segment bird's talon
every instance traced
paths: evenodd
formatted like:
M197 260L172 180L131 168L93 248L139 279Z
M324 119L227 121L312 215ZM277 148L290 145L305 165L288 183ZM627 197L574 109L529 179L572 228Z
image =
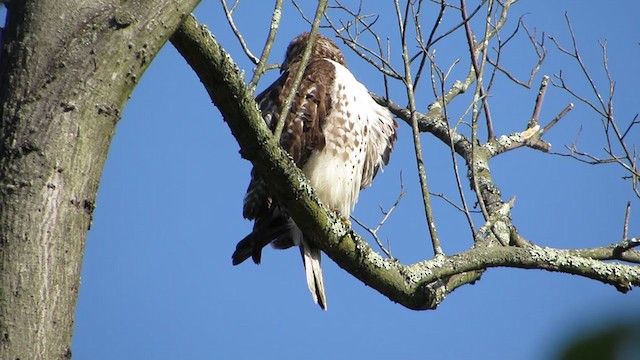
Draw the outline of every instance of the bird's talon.
M351 222L348 217L343 216L337 209L331 209L331 210L340 220L345 226L351 227Z

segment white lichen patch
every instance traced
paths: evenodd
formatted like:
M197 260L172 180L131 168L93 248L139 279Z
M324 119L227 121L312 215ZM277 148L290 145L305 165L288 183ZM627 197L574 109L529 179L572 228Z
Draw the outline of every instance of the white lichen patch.
M403 268L402 274L406 280L410 284L414 284L418 282L428 276L430 276L434 273L428 268L425 268L420 266L416 266L416 265L409 267Z
M335 234L339 237L342 237L346 235L348 231L348 228L342 223L343 222L339 220L337 221L332 221L330 229L331 232ZM356 247L358 247L359 243L356 243Z
M497 139L497 141L501 146L506 147L510 147L512 143L512 139L504 134Z
M456 80L453 85L453 88L460 92L462 92L466 90L464 83L459 80Z
M369 251L366 256L366 260L371 264L377 268L383 269L387 270L391 268L392 264L392 262L387 259L383 258L380 254L374 251Z
M410 284L414 284L418 282L423 281L425 278L433 276L433 270L442 267L445 263L445 256L439 255L430 260L426 260L413 265L404 267L402 273L405 278Z
M488 160L483 157L479 156L475 156L474 162L473 166L474 166L476 172L484 171L488 171L489 169L488 162L486 161ZM479 180L483 180L481 176Z
M443 107L442 106L440 102L441 101L437 101L429 105L428 110L431 111L439 110Z
M491 155L492 156L494 156L498 151L498 147L496 146L494 142L487 142L484 146ZM502 137L506 138L507 137L503 135L499 140L498 138L498 143L502 138Z
M542 261L552 263L556 263L557 259L557 253L552 252L548 251L549 249L545 247L534 246L528 249L530 254L533 261L538 262Z
M608 263L588 258L572 255L565 251L561 251L544 247L532 247L528 250L533 261L537 262L550 264L555 270L582 275L593 273L600 275L602 281L613 278L617 281L622 280L629 281L630 279L640 277L640 271L628 266L616 263Z
M312 195L314 192L313 188L306 178L302 175L295 180L297 181L299 185L299 189L303 192L307 194Z

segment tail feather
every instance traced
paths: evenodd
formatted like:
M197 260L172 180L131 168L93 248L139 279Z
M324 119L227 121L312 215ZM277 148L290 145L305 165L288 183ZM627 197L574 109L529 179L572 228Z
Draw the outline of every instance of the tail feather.
M232 264L237 265L243 262L251 256L255 264L259 264L261 261L261 257L262 249L273 240L286 233L289 229L285 226L276 226L276 227L265 229L256 228L238 243L232 257Z
M327 310L327 303L323 279L323 275L321 267L321 250L310 246L303 239L300 245L301 254L303 258L307 284L313 299L323 310Z
M237 244L236 249L232 256L233 265L237 265L243 262L251 256L256 265L260 263L262 250L269 243L282 237L287 238L286 234L290 232L291 225L292 221L283 213L276 204L268 208L268 213L255 220L254 226L252 232L244 238ZM280 241L286 242L284 239Z
M260 264L262 249L267 245L271 243L276 249L285 249L298 244L303 260L307 284L313 299L323 310L327 310L327 303L321 266L321 251L306 242L302 233L293 220L280 212L278 208L272 208L272 212L269 217L257 219L252 232L240 241L237 245L232 257L232 261L233 265L238 265L251 257L256 264Z

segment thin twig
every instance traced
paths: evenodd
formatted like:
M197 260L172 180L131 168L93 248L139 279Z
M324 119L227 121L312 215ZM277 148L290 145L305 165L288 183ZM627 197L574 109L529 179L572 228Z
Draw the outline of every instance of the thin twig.
M457 158L453 143L450 141L449 146L453 169L459 196L462 203L463 208L461 209L451 201L452 205L460 210L464 213L471 232L472 239L475 239L475 234L476 232L472 217L470 213L462 184L461 176L459 172ZM445 88L445 83L451 70L445 74L432 62L432 74L435 73L439 76L440 92L444 94ZM442 108L445 121L447 128L447 133L452 133L448 119L448 105L445 103ZM437 98L438 95L438 91L435 85L435 80L432 80L433 91ZM447 202L449 200L443 197Z
M386 76L400 80L403 79L399 72L394 69L388 58L384 57L379 36L373 31L372 27L377 18L369 24L364 20L373 16L371 15L361 15L361 8L354 12L343 5L338 1L335 2L339 5L332 7L345 12L354 19L346 24L342 24L341 29L336 25L330 17L325 17L329 25L329 27L333 29L336 36L340 39L348 46L361 58L369 63ZM358 41L358 37L365 32L371 34L376 41L379 49L379 54L368 48ZM364 26L363 30L356 29L354 35L350 31L351 27L357 27L358 23Z
M633 120L628 128L623 133L620 129L614 115L613 101L615 93L615 83L609 69L608 62L606 42L601 42L603 68L608 80L608 98L606 103L585 64L578 49L577 40L569 16L565 12L565 17L573 48L569 50L561 46L555 38L549 36L559 51L571 57L577 62L582 74L587 81L597 102L593 102L577 93L566 84L561 72L554 77L560 82L554 82L554 86L561 88L602 116L603 129L605 134L606 146L604 150L611 158L604 161L584 153L577 152L573 146L569 155L581 161L587 158L586 162L594 164L601 164L607 162L615 162L631 173L632 188L636 196L640 197L640 191L638 182L640 171L638 170L636 153L631 151L626 141L625 137L629 130L637 122ZM623 155L619 156L615 154L614 142L622 148ZM576 157L576 153L583 158Z
M482 0L471 14L465 19L460 23L456 25L449 30L444 33L433 40L428 42L426 45L427 48L431 48L439 41L445 38L460 28L464 26L475 17L475 16L482 8L488 0Z
M390 216L392 212L396 209L399 204L401 200L406 194L402 180L402 172L401 175L401 190L396 200L389 210L385 211L381 207L380 209L384 216L383 218L373 231L372 233L378 245L383 252L391 259L396 259L391 253L390 242L387 238L387 246L385 247L381 242L377 234L381 228Z
M628 237L628 229L630 216L631 208L631 204L630 200L627 204L625 212L624 224L623 229L623 235L622 239L627 241Z
M241 33L235 24L232 14L239 2L239 0L235 2L233 6L230 10L226 4L226 0L221 0L222 5L228 22L234 34L239 41L243 50L247 56L254 64L258 64L259 60L251 51L245 41Z
M486 59L496 70L501 72L516 84L524 87L528 89L530 88L536 75L540 69L546 57L547 52L544 43L544 33L540 42L536 41L535 34L532 34L526 26L522 17L519 21L517 28L512 35L513 36L518 29L522 26L526 33L528 38L534 49L538 58L536 65L530 70L529 79L525 82L520 80L509 71L502 67L499 63L500 55L510 38L506 41L502 43L499 43L497 51L497 57L495 61L488 58Z
M539 117L547 87L548 87L549 77L545 75L542 80L541 83L536 100L532 116L528 124L528 128L532 128L536 126L538 122Z
M279 25L282 14L282 8L283 0L276 0L276 2L272 15L269 32L260 58L254 71L254 74L248 86L249 87L249 91L254 92L260 78L266 72L266 63L272 48Z
M383 217L374 229L367 226L359 220L352 215L351 218L359 225L373 236L377 244L381 250L386 254L388 258L395 259L391 253L389 241L387 239L387 247L385 247L379 239L378 232L389 218L394 210L396 209L402 199L406 194L404 187L402 172L400 172L400 192L393 205L386 212L380 205L380 209L383 215Z
M489 37L489 27L493 1L489 1L489 6L487 13L485 36L483 42L484 44L479 50L476 44L469 22L464 23L466 37L469 50L472 67L476 76L476 88L479 95L475 98L482 98L482 104L485 115L487 126L488 139L492 139L495 137L489 107L485 90L482 84L482 77L486 56L486 50ZM465 0L460 0L461 6L461 13L463 20L467 20L466 4ZM482 60L481 64L478 64L477 57L477 53L482 53Z
M429 49L434 43L433 39L437 30L443 19L446 7L446 4L444 0L440 1L440 8L438 12L438 14L428 38L427 43L426 45L425 43L425 49ZM479 6L477 10L481 9L480 8Z
M411 72L411 67L406 38L407 32L407 24L410 2L408 2L403 16L398 0L394 1L398 25L401 35L402 55L404 66L404 83L406 90L409 104L408 108L411 114L411 124L413 133L414 149L421 187L423 202L428 227L435 256L439 256L444 254L441 247L436 228L432 209L426 171L424 163L420 138L420 132L418 126L418 120L416 116L415 94L413 92L413 88Z
M574 108L574 105L575 104L571 103L564 109L553 119L540 131L540 136L541 136L548 131L560 120L570 111Z

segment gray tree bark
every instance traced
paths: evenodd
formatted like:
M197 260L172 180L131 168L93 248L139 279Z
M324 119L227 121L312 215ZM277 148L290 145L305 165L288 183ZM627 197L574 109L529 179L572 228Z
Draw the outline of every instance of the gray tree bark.
M200 0L175 1L61 0L9 1L7 25L3 31L0 71L0 359L63 359L72 357L70 348L83 253L87 232L91 225L97 190L107 152L124 104L148 65L186 15L190 13Z

